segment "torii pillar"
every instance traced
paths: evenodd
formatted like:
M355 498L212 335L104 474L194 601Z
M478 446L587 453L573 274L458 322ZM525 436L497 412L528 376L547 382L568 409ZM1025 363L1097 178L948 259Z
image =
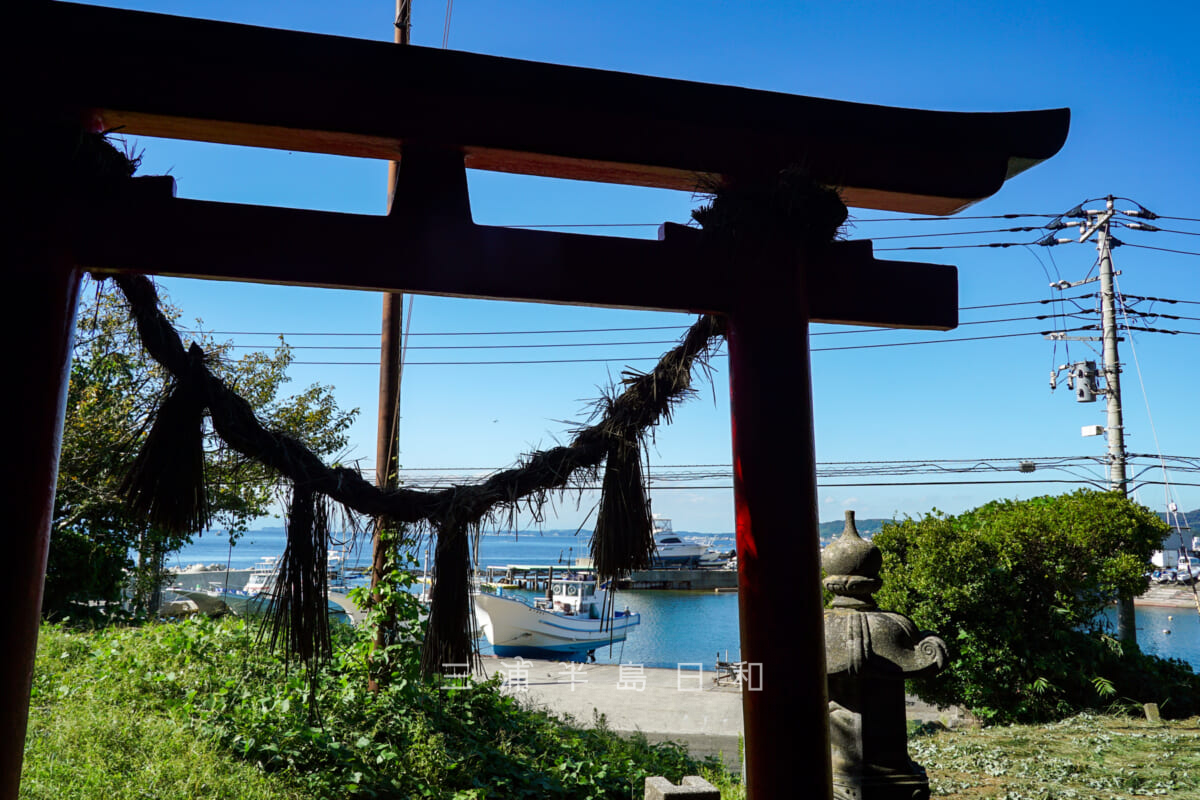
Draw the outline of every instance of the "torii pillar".
M28 448L52 466L59 449L77 266L94 270L604 306L719 313L728 315L743 659L761 665L758 687L746 686L744 705L749 797L764 800L804 776L809 797L831 796L807 324L811 321L945 330L957 325L957 277L953 267L876 261L869 242L838 242L818 263L749 265L735 271L703 247L691 230L666 225L659 242L475 226L470 220L463 167L695 191L698 178L727 179L803 163L816 181L839 187L847 205L928 214L950 214L997 191L1007 179L1058 152L1070 118L1066 110L965 115L881 107L422 48L52 2L31 2L14 43L31 68L33 87L56 109L93 117L126 133L400 160L400 213L390 218L175 200L153 180L121 196L82 202L66 223L70 259L11 265L40 273L39 307L53 336L40 351L18 350L23 408L57 410L30 437ZM0 652L6 653L0 696L0 799L16 798L38 608L30 601L0 627ZM28 520L7 590L19 597L40 597L53 484L38 478L31 489L5 484L5 504ZM799 733L818 746L799 747Z

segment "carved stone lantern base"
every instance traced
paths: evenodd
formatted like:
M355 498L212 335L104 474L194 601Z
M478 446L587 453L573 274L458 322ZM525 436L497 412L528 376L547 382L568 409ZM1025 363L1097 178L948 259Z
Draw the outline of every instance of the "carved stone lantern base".
M873 595L881 586L879 575L882 559L878 548L859 537L854 524L854 511L847 511L844 533L824 550L822 562L826 572L825 587L837 596L824 616L830 722L830 736L834 794L835 800L927 800L931 794L925 771L908 757L904 688L905 678L937 672L946 665L947 653L942 639L919 632L911 620L900 614L883 611L876 606Z
M851 776L835 773L833 777L833 800L927 800L930 796L930 789L927 777L923 770L915 774L872 778Z

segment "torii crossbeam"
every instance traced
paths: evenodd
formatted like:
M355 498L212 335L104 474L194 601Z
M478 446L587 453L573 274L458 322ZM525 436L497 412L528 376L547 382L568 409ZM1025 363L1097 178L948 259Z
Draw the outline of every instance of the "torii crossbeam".
M666 225L658 242L493 228L471 223L464 167L692 190L700 179L729 180L803 163L816 180L840 187L848 205L933 214L952 213L997 191L1006 179L1056 153L1066 138L1068 111L966 114L897 109L413 47L35 0L28 0L8 26L32 80L12 85L10 104L48 119L65 115L129 133L402 160L396 202L388 218L177 200L163 180L134 181L127 190L31 217L6 265L28 313L5 318L9 340L30 343L14 351L25 424L15 426L10 448L33 462L3 490L14 517L9 552L17 573L0 585L0 736L0 799L17 795L80 270L147 272L166 275L606 306L715 312L728 315L742 649L744 659L761 664L761 690L744 692L748 790L754 799L795 784L800 767L814 797L830 797L816 494L808 339L808 321L948 330L957 324L957 277L954 267L876 261L869 242L838 243L821 262L732 272L703 248L689 230ZM793 730L818 743L800 751ZM811 764L796 764L796 752L817 754Z

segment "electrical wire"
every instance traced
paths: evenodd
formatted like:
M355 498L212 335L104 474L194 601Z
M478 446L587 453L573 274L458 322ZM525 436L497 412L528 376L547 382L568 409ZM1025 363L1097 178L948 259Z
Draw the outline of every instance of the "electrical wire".
M865 222L919 222L940 221L944 222L962 220L1007 219L1014 219L1026 217L1039 217L1054 218L1062 216L1061 214L1043 213L1008 213L996 215L969 215L948 217L944 216L909 217L854 218L848 221L853 224Z
M1145 232L1159 232L1184 235L1200 236L1200 232L1189 231L1171 230L1173 229L1156 228L1155 230ZM1139 229L1130 229L1133 230L1141 230Z
M661 340L659 341L596 342L535 343L529 344L475 345L415 345L404 349L419 350L485 350L561 348L642 345L675 345L677 340ZM364 345L288 345L291 350L377 350L378 346ZM232 349L261 349L261 345L239 345L235 344L226 346Z
M893 247L885 248L874 248L876 252L893 251L916 251L939 250L983 248L1004 248L1037 244L1037 242L995 242L989 243L962 245L924 246Z
M601 358L525 360L465 361L418 361L408 362L405 366L501 366L624 362L628 363L657 361L661 356L631 357L618 357ZM822 352L856 350L975 341L1012 338L1026 336L1047 336L1055 331L1032 331L1018 333L907 342L896 342L816 348L812 348L810 352ZM365 366L379 366L377 361L302 361L298 360L291 363L298 365ZM1083 331L1087 328L1074 328L1067 331Z
M654 326L594 328L584 329L496 331L454 331L432 332L407 332L405 336L488 336L597 333L654 331L659 330L685 330L687 324ZM258 335L281 336L363 336L380 337L380 332L299 332L257 331L236 331L215 330L206 332L210 335ZM180 328L181 332L196 333L203 331Z
M560 224L508 224L493 226L514 229L565 229L588 228L626 228L645 227L658 228L664 223L562 223ZM686 227L687 223L676 223Z
M658 346L675 344L677 340L644 340L640 341L569 342L485 345L414 345L405 349L430 351L463 350L545 349L614 346ZM1065 317L1083 319L1083 315L1096 313L1092 311L1081 311L1074 313L1052 315L1048 314L960 322L958 327L1042 320ZM286 345L291 350L299 351L310 350L341 351L373 351L379 349L374 345ZM905 329L877 327L827 331L813 331L810 336L820 336L898 332ZM262 344L224 344L220 349L245 350L263 350ZM1174 319L1192 319L1171 316Z
M912 234L888 236L871 236L870 241L879 241L903 239L928 238L955 236L978 235L1002 233L1028 232L1042 229L1039 225L1012 228L971 231L960 231L918 234Z
M973 337L964 337L948 339L913 341L915 342L898 342L834 347L812 348L811 352L822 352L867 349L916 345L939 344L958 342L1011 338L1027 336L1044 336L1054 332L1052 331L1035 331L1029 332Z
M1166 252L1187 255L1200 256L1200 252L1190 251L1159 247L1126 242L1121 242L1122 246Z
M1143 374L1133 337L1129 336L1130 349L1143 398L1150 427L1156 450L1159 452L1163 475L1164 483L1167 487L1167 502L1171 501L1169 485L1169 478L1165 462L1161 457L1161 446L1150 405ZM1126 331L1130 331L1129 319L1122 305L1122 318L1124 319ZM1119 283L1114 275L1113 279L1115 291L1119 294L1120 290Z
M448 39L450 30L451 20L453 9L453 0L447 0L444 23L443 37L441 45L442 49L446 49L448 46Z

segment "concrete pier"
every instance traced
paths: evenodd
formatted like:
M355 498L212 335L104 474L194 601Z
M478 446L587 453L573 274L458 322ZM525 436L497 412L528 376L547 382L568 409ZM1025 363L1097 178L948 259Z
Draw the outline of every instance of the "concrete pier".
M628 578L617 581L618 589L661 590L737 590L737 570L724 569L673 568L633 571ZM488 566L478 577L486 583L542 593L550 576L550 567L525 565ZM589 559L580 558L570 567L554 567L554 574L559 580L571 575L591 575L593 571Z
M568 664L554 661L482 658L487 676L499 673L505 681L501 691L518 698L527 706L570 717L580 724L592 727L597 714L604 715L607 726L619 734L643 733L650 742L675 741L685 745L694 757L717 756L733 771L741 773L739 746L743 735L742 690L738 685L715 685L716 672L707 666L702 672L687 664L678 669L643 668L638 665ZM935 709L910 696L905 700L908 719L940 722L950 727L974 724L969 715L959 709Z
M482 659L488 677L499 672L505 681L501 691L519 698L527 706L574 718L578 723L592 727L597 714L603 714L609 728L621 734L643 733L651 742L672 741L684 743L694 756L718 755L730 768L740 772L739 741L743 731L741 693L737 686L714 686L712 669L701 672L690 669L641 668L637 665L566 664L553 661L504 659L489 657Z
M634 571L629 578L618 582L618 589L712 590L737 588L737 571L725 569L655 569Z
M1167 607L1198 608L1197 597L1191 586L1171 585L1152 585L1145 593L1135 598L1135 605ZM1200 592L1200 587L1196 590Z

